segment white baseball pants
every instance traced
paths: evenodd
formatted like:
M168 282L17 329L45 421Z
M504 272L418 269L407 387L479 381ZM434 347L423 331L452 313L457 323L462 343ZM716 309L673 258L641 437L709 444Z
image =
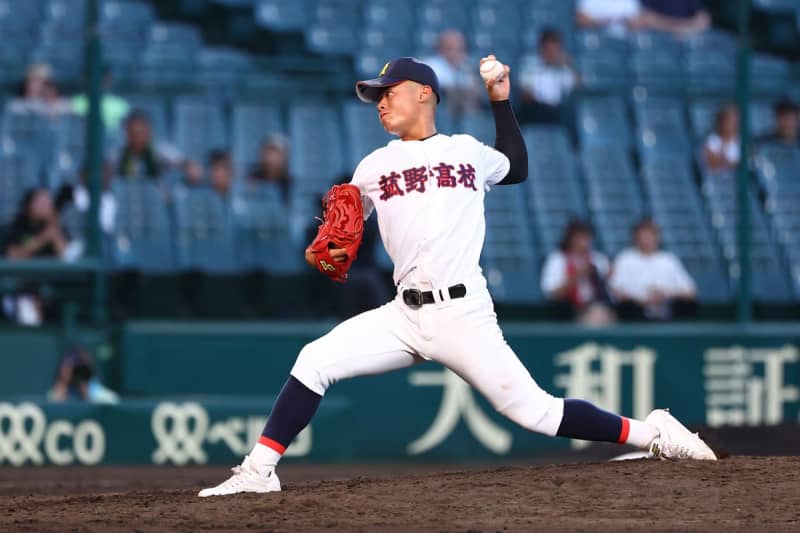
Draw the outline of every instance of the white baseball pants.
M468 291L465 297L451 300L445 293L445 299L413 309L404 303L400 291L395 299L380 307L360 314L340 324L324 336L306 345L299 354L291 374L314 392L324 395L329 386L340 380L358 376L377 374L408 367L426 360L433 360L449 368L485 396L497 411L526 429L555 437L563 415L564 401L542 390L506 342L498 325L491 298L486 288Z

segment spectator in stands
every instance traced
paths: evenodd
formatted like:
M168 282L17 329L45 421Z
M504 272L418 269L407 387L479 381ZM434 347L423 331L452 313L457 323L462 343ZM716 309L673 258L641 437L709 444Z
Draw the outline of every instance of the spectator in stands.
M578 220L572 220L566 227L559 249L551 253L546 260L542 274L541 287L547 299L555 304L555 311L559 316L575 318L588 325L604 325L613 321L614 317L606 284L609 271L609 263L606 257L593 249L593 229L588 223Z
M703 163L706 171L715 174L732 170L738 165L740 158L739 129L739 116L738 109L733 105L729 104L722 107L717 113L715 117L713 130L707 138L703 147Z
M288 204L292 182L292 178L289 172L289 146L287 138L279 133L267 138L263 143L260 151L259 162L254 166L249 175L249 181L257 183L270 183L279 188L284 201Z
M101 115L107 134L114 136L119 130L125 118L130 113L130 107L127 101L123 98L111 92L112 85L111 68L107 65L104 66L103 89L101 101ZM80 116L85 116L88 114L89 104L88 96L85 92L74 96L71 100L71 104L72 112Z
M62 98L54 81L51 67L44 63L37 63L29 66L26 72L26 76L18 92L18 97L13 103L12 110L29 111L43 114L52 117L70 112L69 103Z
M682 37L701 32L709 28L711 19L703 4L702 0L641 0L642 9L641 18L646 29L669 32L678 37Z
M474 111L479 107L482 84L475 64L468 59L465 39L461 31L450 29L440 33L438 40L437 55L424 60L436 73L448 109L455 118Z
M639 0L579 0L577 4L576 21L578 26L585 29L603 28L614 37L624 37L628 32L643 29L645 25L642 14Z
M622 251L614 261L610 282L610 286L617 302L617 313L620 318L658 320L689 317L695 315L695 284L677 256L669 252L660 250L660 231L656 223L650 218L645 218L633 227L633 247Z
M55 205L58 212L63 213L67 208L72 207L83 216L88 212L90 205L90 192L87 186L88 178L88 172L85 164L81 170L77 183L63 185L56 194ZM113 166L109 163L104 161L102 169L102 183L100 195L100 227L108 235L113 233L117 207L116 201L111 190L111 183L113 175Z
M561 36L558 30L549 28L543 30L540 35L537 54L525 56L522 61L519 81L521 89L522 103L519 115L521 122L558 123L562 121L567 105L565 101L577 83L577 75L573 68L569 57L563 46Z
M798 129L800 121L800 108L788 98L784 98L776 103L773 108L775 123L775 130L771 133L758 139L759 144L776 144L800 148L800 135L798 135Z
M13 260L37 258L63 258L67 253L69 238L66 232L61 226L58 212L55 208L53 200L48 190L44 188L29 190L24 196L6 238L4 250L6 258ZM16 297L7 296L3 298L3 307L6 315L13 317L21 324L35 326L41 324L44 318L46 303L40 295L39 287L34 284L25 284Z
M81 400L93 403L112 404L118 403L119 399L117 394L103 385L98 378L93 359L91 355L85 348L78 346L70 349L65 353L59 365L55 381L48 395L50 401L61 402L73 400Z
M158 143L153 140L151 124L147 114L139 110L133 110L126 119L125 124L126 139L115 159L115 172L117 176L129 178L146 179L158 179L169 170L181 171L190 181L199 179L202 174L202 169L197 163L185 160L177 149L164 143Z
M234 173L232 160L230 155L227 151L221 150L214 150L209 157L209 182L211 186L218 194L224 198L228 198L230 193L233 180L233 173Z

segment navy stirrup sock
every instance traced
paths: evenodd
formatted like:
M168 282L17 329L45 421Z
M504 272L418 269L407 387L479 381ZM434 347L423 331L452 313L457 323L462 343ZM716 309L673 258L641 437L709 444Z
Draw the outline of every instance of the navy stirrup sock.
M625 418L601 409L589 402L578 399L565 399L563 417L557 432L558 436L585 440L622 443L627 441L629 429L629 421Z
M320 403L322 396L310 390L293 376L290 375L277 398L262 434L260 442L274 449L280 447L276 451L282 454L295 437L306 427L313 417Z

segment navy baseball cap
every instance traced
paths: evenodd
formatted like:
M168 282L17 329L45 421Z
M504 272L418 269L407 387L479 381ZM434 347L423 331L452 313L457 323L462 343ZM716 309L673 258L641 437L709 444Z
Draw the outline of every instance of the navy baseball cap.
M365 103L376 102L380 99L381 93L383 88L398 84L404 81L412 81L431 87L437 98L437 104L440 100L440 95L438 78L432 68L424 62L412 57L400 57L385 64L377 78L356 82L356 91L358 98Z

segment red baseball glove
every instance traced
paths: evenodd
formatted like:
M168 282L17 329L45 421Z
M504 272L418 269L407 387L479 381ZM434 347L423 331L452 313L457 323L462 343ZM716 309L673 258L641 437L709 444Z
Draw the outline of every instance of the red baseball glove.
M360 189L352 184L334 185L323 199L323 217L316 237L306 250L314 255L314 264L319 271L337 282L344 283L347 279L347 274L353 262L356 258L358 249L362 241L364 220ZM340 248L346 250L346 259L342 262L334 261L329 253L331 248Z

